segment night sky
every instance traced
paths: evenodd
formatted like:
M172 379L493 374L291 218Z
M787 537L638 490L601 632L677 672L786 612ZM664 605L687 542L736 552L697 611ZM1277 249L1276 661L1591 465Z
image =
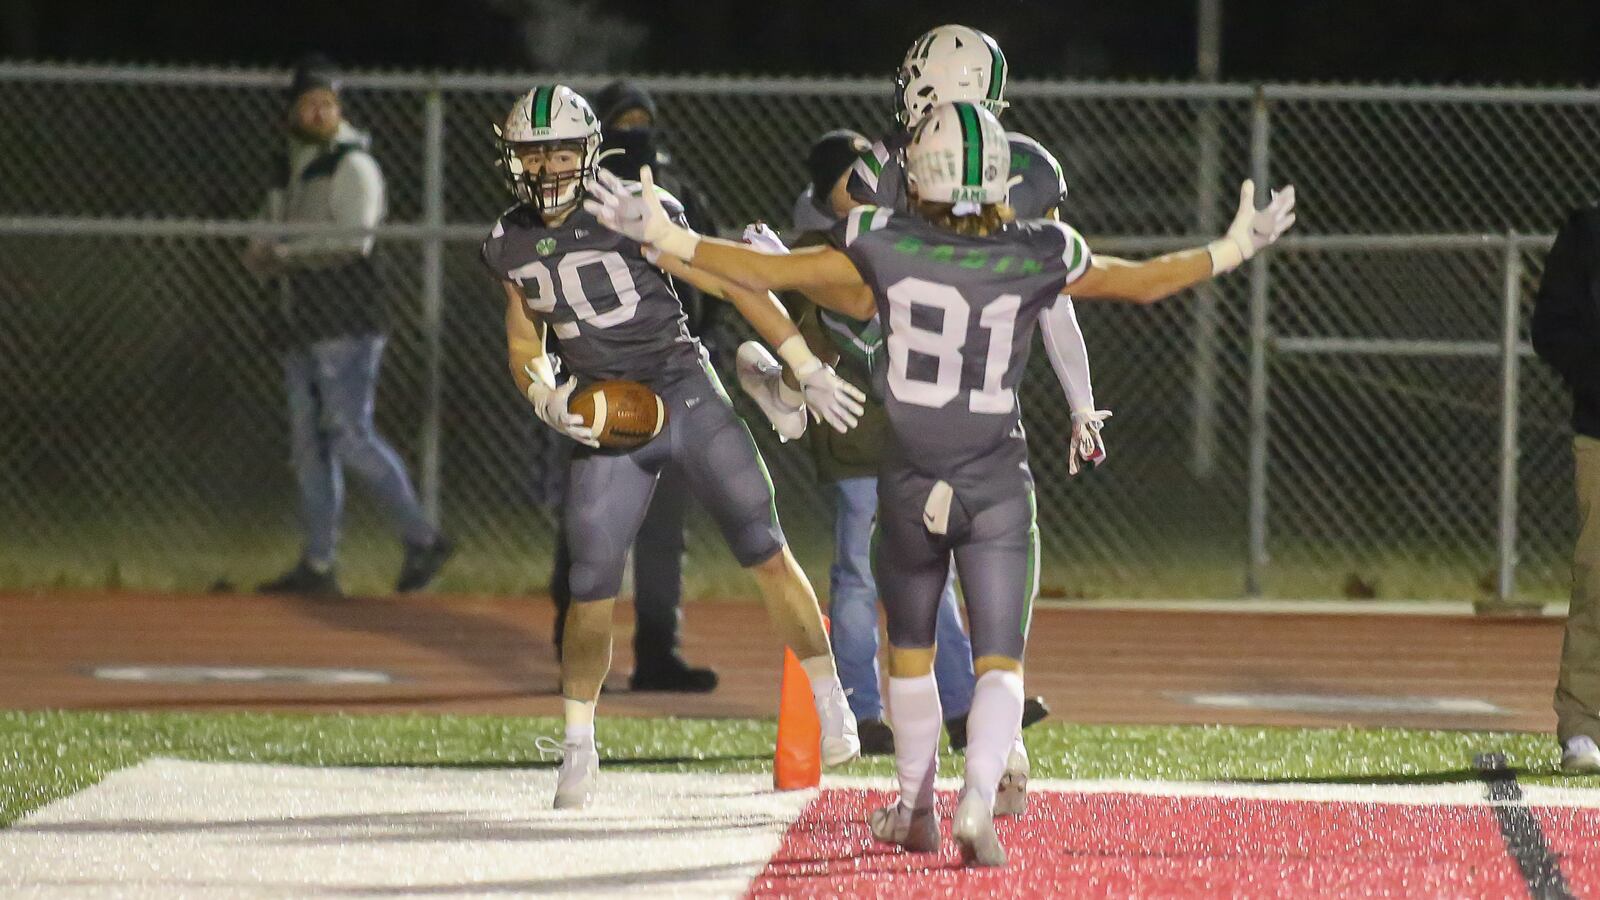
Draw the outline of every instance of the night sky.
M283 66L309 48L321 49L346 65L388 68L438 67L482 71L526 70L881 75L893 69L910 40L927 28L947 21L975 25L995 35L1008 55L1014 77L1185 78L1194 73L1195 0L923 2L802 3L719 0L652 4L619 0L372 0L259 2L255 0L0 0L0 50L9 58ZM1578 85L1600 83L1600 0L1224 0L1223 78L1233 79L1502 83Z

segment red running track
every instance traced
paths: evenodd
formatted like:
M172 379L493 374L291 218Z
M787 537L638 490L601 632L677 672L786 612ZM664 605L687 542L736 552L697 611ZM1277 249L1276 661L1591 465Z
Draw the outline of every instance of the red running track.
M751 897L980 897L1399 896L1507 897L1528 895L1523 875L1508 851L1493 807L1156 796L1116 793L1035 793L1027 815L997 825L1011 860L1004 870L963 869L948 830L954 795L939 796L945 844L939 854L908 854L873 842L865 825L869 810L890 800L887 792L827 790L793 824L766 870L751 884ZM1600 809L1533 809L1574 895L1589 896L1600 887Z

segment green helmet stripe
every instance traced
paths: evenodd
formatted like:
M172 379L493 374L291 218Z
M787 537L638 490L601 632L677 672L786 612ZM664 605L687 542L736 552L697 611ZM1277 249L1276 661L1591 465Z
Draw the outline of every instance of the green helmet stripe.
M1006 65L1004 56L997 44L992 38L988 38L987 42L991 55L991 63L990 80L986 100L992 103L1000 100L1004 85L1006 70Z
M971 103L954 103L961 124L964 155L963 186L982 186L983 139L980 119Z
M534 102L533 119L533 128L550 128L550 110L553 93L553 88L549 86L541 86L536 90Z

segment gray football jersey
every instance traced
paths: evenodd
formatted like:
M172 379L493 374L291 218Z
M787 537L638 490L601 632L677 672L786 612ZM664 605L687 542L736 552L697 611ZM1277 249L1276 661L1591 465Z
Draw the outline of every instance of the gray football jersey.
M537 213L526 207L517 207L503 214L482 246L482 260L497 278L519 285L530 309L546 322L560 343L559 355L567 367L583 382L611 379L636 380L653 387L701 364L702 355L697 341L688 333L685 313L669 277L643 258L640 244L606 228L581 208L556 228L547 227ZM663 192L663 201L675 218L681 218L681 207Z
M1019 220L1041 218L1064 202L1067 190L1061 167L1053 155L1032 138L1015 132L1007 132L1011 153L1009 201ZM910 142L910 134L903 131L877 142L853 164L847 189L856 201L903 213L909 212L904 171L905 151Z
M1024 372L1038 316L1072 282L1088 271L1091 255L1084 239L1067 224L1049 220L1018 221L987 237L961 236L912 216L896 215L878 207L864 206L853 210L832 232L833 241L848 255L876 297L879 321L886 324L885 403L895 444L890 458L977 494L994 473L1026 463L1017 387Z

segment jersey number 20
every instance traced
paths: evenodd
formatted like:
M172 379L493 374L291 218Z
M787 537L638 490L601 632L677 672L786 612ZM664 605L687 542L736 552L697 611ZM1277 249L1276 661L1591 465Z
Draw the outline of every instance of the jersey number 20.
M616 251L580 250L564 254L557 265L556 274L560 282L560 295L575 312L580 320L597 329L604 329L630 321L635 316L641 297L623 258ZM534 261L507 274L520 285L531 277L536 288L532 294L524 286L524 295L533 311L547 314L554 311L557 297L550 269L544 262ZM600 265L606 274L619 305L603 313L597 312L583 290L581 271L586 265ZM554 321L553 328L558 338L571 339L580 335L576 325Z
M890 316L887 343L889 357L888 382L893 395L903 402L940 409L959 396L971 306L956 287L908 276L887 289ZM981 387L970 392L968 407L972 413L1007 414L1015 408L1014 390L1001 385L1010 365L1016 319L1021 306L1021 295L1006 293L984 307L978 322L989 334ZM911 378L907 370L911 351L937 359L937 369L933 382ZM942 323L938 331L914 325L912 310L917 306L942 311Z

